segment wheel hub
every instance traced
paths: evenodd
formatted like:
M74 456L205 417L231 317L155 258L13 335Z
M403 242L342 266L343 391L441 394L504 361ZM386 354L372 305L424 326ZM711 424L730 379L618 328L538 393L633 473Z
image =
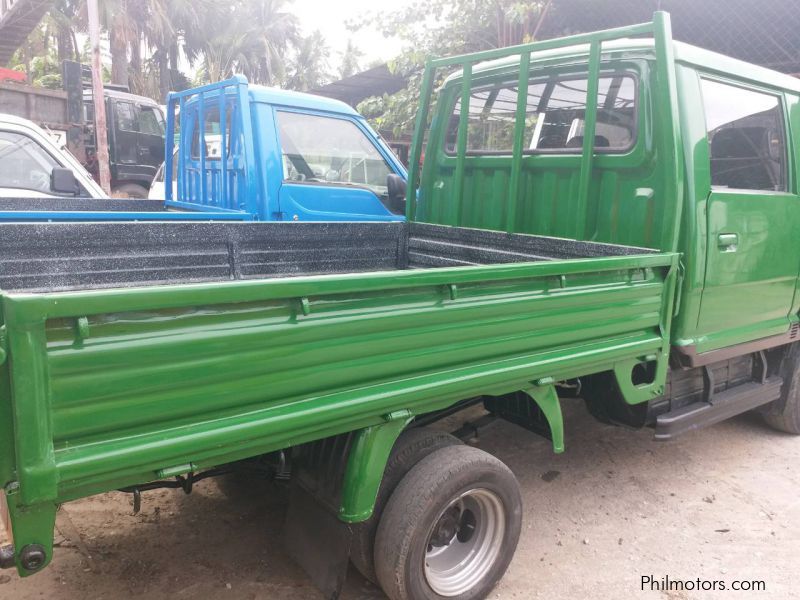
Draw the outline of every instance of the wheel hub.
M425 561L425 577L430 587L440 596L451 597L461 595L476 585L485 576L499 556L505 531L505 511L502 501L494 492L484 489L475 489L464 493L453 501L441 514L431 530L428 540Z

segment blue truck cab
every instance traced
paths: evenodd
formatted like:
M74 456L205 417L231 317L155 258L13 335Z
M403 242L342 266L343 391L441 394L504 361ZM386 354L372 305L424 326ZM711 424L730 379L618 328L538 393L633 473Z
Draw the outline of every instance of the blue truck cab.
M166 207L187 210L242 212L259 221L382 221L403 219L406 170L382 139L354 109L339 101L307 94L252 85L241 75L225 81L171 94L168 100L166 155L173 156L173 147L177 140L177 160L165 164L165 181L176 181L175 185L165 185Z

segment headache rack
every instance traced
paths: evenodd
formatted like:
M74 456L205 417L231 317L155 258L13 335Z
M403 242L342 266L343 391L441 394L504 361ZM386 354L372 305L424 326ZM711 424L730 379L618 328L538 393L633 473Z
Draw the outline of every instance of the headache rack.
M437 69L462 67L462 75L460 100L462 109L459 116L455 173L455 185L452 202L458 203L462 201L467 153L467 131L473 66L480 62L518 56L520 63L510 182L507 199L506 231L513 232L519 193L527 96L532 53L576 46L589 46L587 103L576 216L576 231L587 206L593 167L599 81L603 44L609 41L642 36L653 37L655 41L656 69L658 87L656 119L661 119L665 134L659 147L659 160L667 163L665 167L672 176L668 178L666 193L679 202L682 187L683 167L679 155L680 139L673 41L669 14L659 11L654 14L653 21L641 24L445 58L428 60L425 68L409 166L409 184L407 190L407 219L415 220L424 132L427 126ZM674 237L678 230L675 226Z
M252 131L248 85L248 80L241 74L230 79L179 92L172 92L168 95L165 164L165 197L167 207L197 209L199 204L206 211L243 211L255 216L259 211L259 189ZM206 123L209 111L218 111L219 127L219 157L212 159L206 156ZM174 198L172 186L173 168L172 156L175 145L176 121L176 108L181 119L178 148L177 175L177 198ZM198 157L193 157L194 130L198 130ZM232 151L233 145L241 145L237 152ZM196 111L196 120L191 119Z

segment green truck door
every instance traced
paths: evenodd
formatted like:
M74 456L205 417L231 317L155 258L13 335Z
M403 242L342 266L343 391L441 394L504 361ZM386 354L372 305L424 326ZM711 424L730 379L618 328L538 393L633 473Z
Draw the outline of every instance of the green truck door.
M797 241L797 232L800 228L800 198L791 192L786 120L783 96L777 94L701 77L710 160L710 191L707 201L707 267L698 325L700 352L745 341L782 333L787 330L800 261L800 245Z

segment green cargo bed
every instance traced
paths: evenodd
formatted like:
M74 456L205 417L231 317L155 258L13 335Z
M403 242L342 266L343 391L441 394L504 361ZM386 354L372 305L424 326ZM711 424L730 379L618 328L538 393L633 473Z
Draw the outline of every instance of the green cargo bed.
M0 281L3 325L0 376L0 475L11 510L16 548L35 543L50 548L55 506L58 502L214 466L354 430L368 431L396 418L405 419L443 409L469 397L510 393L529 386L653 361L665 369L678 255L621 246L411 223L242 224L152 223L110 224L52 224L5 224L0 239ZM341 515L357 520L364 517L363 498L346 492ZM626 398L641 402L660 390L646 386L629 389Z

